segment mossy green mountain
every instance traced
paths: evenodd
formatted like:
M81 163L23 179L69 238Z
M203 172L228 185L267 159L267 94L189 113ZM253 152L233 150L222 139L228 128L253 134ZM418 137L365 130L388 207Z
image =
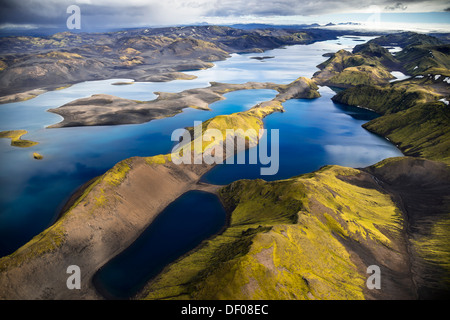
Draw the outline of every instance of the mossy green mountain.
M382 61L391 61L388 59L394 59L389 52L383 54L383 59L376 54L374 48L377 45L372 45L372 50L353 53L343 50L337 52L326 61L318 66L320 70L314 74L313 79L317 84L345 88L362 84L383 84L394 78L390 72L389 68L384 65ZM378 46L379 51L383 51L384 48Z
M382 116L363 125L366 129L387 138L397 145L406 155L423 157L450 163L450 110L448 104L450 96L450 45L442 43L439 39L431 36L408 32L399 34L382 36L354 48L353 53L367 55L378 61L382 65L393 68L397 65L398 69L412 75L409 79L387 83L375 83L369 84L354 81L352 86L338 93L332 100L337 102L369 109L379 112ZM399 46L403 49L393 57L380 45L387 46L394 45ZM347 53L345 58L349 59L353 56ZM339 73L344 74L345 69Z
M404 154L414 156L424 157L430 159L439 160L450 164L450 112L449 107L442 102L431 102L417 105L406 110L387 115L373 120L362 126L368 130L386 137L398 146Z
M221 189L219 194L230 216L229 226L223 233L205 242L197 249L166 268L162 273L150 282L137 297L144 299L333 299L416 298L419 292L429 294L449 290L449 281L434 291L421 290L428 283L410 271L412 260L423 259L419 266L428 270L436 270L449 275L448 254L439 248L446 240L442 225L448 222L437 222L431 233L423 232L423 237L428 238L426 252L435 252L433 265L427 264L421 254L412 257L409 250L417 243L412 243L405 231L408 226L407 213L397 200L399 193L383 187L386 180L401 189L409 183L434 184L425 188L435 200L446 199L443 191L449 183L449 169L445 165L408 158L396 158L362 170L333 166L327 166L315 172L284 180L271 182L260 180L239 180ZM367 266L374 264L380 266L383 276L383 290L370 291L366 288ZM415 176L413 172L426 166L434 172L433 177ZM429 211L426 216L432 221L447 221L440 216L436 220ZM450 207L447 201L443 209L447 211ZM433 182L435 175L442 176ZM419 251L422 246L413 248Z
M363 52L370 55L379 57L381 62L385 65L395 69L399 69L409 74L414 75L423 74L433 68L439 68L450 69L450 62L448 57L450 52L450 45L445 43L433 36L411 32L405 32L401 33L385 35L371 40L364 44L355 47L352 53ZM381 46L387 47L391 46L402 47L402 51L395 53L395 57L390 56L380 50Z
M369 41L367 43L374 43L381 46L398 46L404 48L408 46L423 45L437 45L442 44L441 40L433 36L421 33L411 32L401 32L399 33L395 33L383 35Z
M328 60L317 66L321 70L314 74L313 78L318 84L344 88L360 85L386 85L392 78L391 71L401 71L410 75L423 75L431 72L438 75L436 69L447 70L450 68L450 45L443 43L438 39L431 36L414 33L402 33L379 37L360 45L355 46L352 52L341 50L332 55ZM402 50L394 55L389 52L385 47L394 46L402 47Z
M332 98L333 101L350 105L371 109L383 115L366 123L363 127L388 139L397 145L406 155L423 157L450 163L450 109L447 102L450 95L450 89L448 83L444 82L444 70L440 70L439 79L433 75L396 82L383 86L357 86L340 92Z

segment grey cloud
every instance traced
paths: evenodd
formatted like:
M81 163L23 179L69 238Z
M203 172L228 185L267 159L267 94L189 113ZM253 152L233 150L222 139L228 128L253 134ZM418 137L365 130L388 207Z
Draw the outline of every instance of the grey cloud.
M0 19L0 24L24 24L41 25L59 27L65 27L66 21L70 14L66 12L68 6L72 5L76 1L70 0L44 0L39 1L25 0L21 1L9 0L5 0L1 2ZM114 26L120 27L125 26L129 26L141 22L151 24L152 20L151 14L152 10L152 5L148 4L129 6L117 5L112 0L110 5L97 5L93 0L94 4L84 3L77 4L81 9L81 19L83 27Z
M400 2L397 3L393 5L389 5L384 8L387 10L393 10L391 11L399 10L403 10L403 11L407 9L407 6Z
M67 17L66 10L69 5L72 4L71 1L56 1L54 0L40 1L22 0L24 1L4 0L2 3L2 7L0 11L0 23L12 23L19 24L23 23L32 24L54 24L65 23L66 17Z
M243 1L229 0L216 0L214 8L207 15L232 16L238 16L244 14L263 15L279 15L283 16L292 15L315 15L337 13L353 12L356 10L363 10L375 6L389 10L406 10L409 3L432 2L434 1L414 0L406 0L401 2L389 0L349 0L345 1L333 0L318 0L314 1L306 0L302 1L294 0L247 0ZM436 0L437 4L440 1Z
M90 2L82 2L78 4L81 8L82 20L82 26L96 27L95 26L123 27L141 25L174 24L185 23L187 19L192 21L203 16L218 17L240 16L244 15L263 16L317 15L324 14L350 12L368 8L372 5L376 5L387 10L404 10L414 3L434 3L442 5L441 0L405 0L401 2L389 0L350 0L346 1L338 0L190 0L186 1L168 0L164 1L152 0L145 1L133 0L116 0L104 1L93 0ZM67 17L66 8L77 1L72 0L41 0L37 1L29 0L0 0L1 5L0 16L0 23L46 25L65 26Z

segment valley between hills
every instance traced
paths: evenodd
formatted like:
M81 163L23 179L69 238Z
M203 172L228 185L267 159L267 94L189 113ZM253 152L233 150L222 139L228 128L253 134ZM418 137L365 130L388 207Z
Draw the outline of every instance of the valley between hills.
M449 217L450 209L450 112L450 45L435 37L407 32L381 36L355 47L352 52L341 50L330 54L311 79L302 77L287 85L257 82L241 84L211 83L210 87L189 90L174 94L162 93L154 101L138 101L100 95L76 100L50 111L62 115L65 119L54 127L140 123L177 114L188 106L207 110L210 103L224 98L223 93L236 90L267 88L277 90L278 94L273 100L262 102L246 111L214 117L202 124L202 131L212 128L223 131L223 142L237 138L226 133L227 129L253 129L257 132L264 127L263 119L276 112L283 112L283 102L292 99L313 99L319 97L318 86L328 86L336 89L333 101L376 111L379 117L364 124L364 128L390 140L404 153L404 157L390 158L364 168L352 168L330 165L313 172L277 181L239 180L225 186L211 185L198 182L214 165L175 165L171 160L171 154L125 159L102 175L88 182L74 194L55 223L13 253L0 259L0 299L104 299L93 281L96 272L110 260L133 243L167 205L189 190L203 190L217 194L228 213L227 225L220 232L169 265L140 290L134 299L423 299L448 298L450 291ZM137 34L120 39L120 34L78 38L74 35L56 35L50 39L22 39L1 45L17 52L1 58L6 67L0 72L0 84L14 78L18 87L36 90L38 84L48 84L47 89L92 78L101 69L105 78L118 75L138 81L163 81L176 78L185 69L208 67L211 61L225 59L230 52L255 51L286 45L317 40L318 34L300 34L281 30L244 32L224 28L207 27L179 30L181 39L170 39L163 29L158 36ZM83 270L81 282L89 284L76 291L67 290L65 267L75 262ZM368 290L365 283L367 265L379 265L383 276L382 290ZM54 75L75 68L77 79L56 81ZM66 38L79 45L66 51L50 51L44 54L39 50L67 46ZM93 43L104 48L104 61L91 56ZM216 35L213 41L194 39L193 31ZM11 86L1 93L16 101L20 98ZM394 81L391 71L400 71L410 76L403 80ZM140 56L158 60L154 67L140 63ZM387 50L388 46L399 46L403 49L394 56ZM20 52L24 45L30 52L26 58ZM144 51L156 43L163 48ZM41 61L46 61L49 69L41 70ZM110 48L112 39L122 46ZM206 153L211 146L204 146L201 152ZM24 79L35 73L36 78Z

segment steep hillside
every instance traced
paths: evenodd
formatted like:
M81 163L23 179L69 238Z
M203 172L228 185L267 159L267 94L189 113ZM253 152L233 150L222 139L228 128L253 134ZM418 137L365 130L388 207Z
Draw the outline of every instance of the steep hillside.
M426 76L417 76L411 79L392 83L384 86L357 86L340 92L332 98L333 101L350 105L371 109L383 115L363 125L364 128L387 138L399 147L405 155L424 157L450 163L450 109L448 103L450 95L449 77L445 77L449 70L437 69L438 75L430 74Z
M433 36L428 35L414 32L402 32L400 33L396 33L384 35L371 40L368 42L383 46L398 46L404 48L408 46L425 45L439 45L443 43L437 38Z
M410 75L424 75L431 72L438 72L435 70L448 70L450 66L450 45L444 44L436 38L431 36L408 32L406 33L393 34L375 38L363 44L355 46L352 53L342 50L335 53L326 61L317 67L321 70L314 74L314 79L318 84L344 88L347 88L359 85L385 85L393 78L389 71L398 70ZM402 50L392 55L387 48L393 46L402 48Z
M442 102L430 102L432 103L419 104L406 110L387 115L373 120L362 126L370 131L386 137L398 146L404 154L412 156L424 157L430 159L439 160L450 164L450 110L448 106Z
M313 79L317 84L345 88L362 84L369 85L387 84L389 80L394 78L391 74L389 70L381 61L388 60L379 58L373 51L363 51L356 53L351 53L344 50L340 50L334 54L326 61L318 66L320 70L313 75ZM388 52L386 55L393 59Z
M194 252L168 267L146 287L138 297L146 299L398 299L428 298L449 294L449 281L435 284L449 276L449 253L440 246L446 243L448 234L442 226L448 223L449 198L445 191L450 184L448 167L439 163L409 158L397 158L360 170L329 165L316 172L280 181L246 180L237 181L221 189L220 196L231 216L228 228L220 235L204 243ZM368 265L377 265L382 269L382 290L368 290L365 283ZM414 205L424 199L411 196L422 192L428 197L418 213ZM421 222L428 220L428 227L421 227ZM428 239L422 246L418 239ZM426 204L434 205L426 211Z
M392 69L398 68L399 62L396 57L395 57L385 48L373 42L369 41L369 42L359 45L355 46L351 53L356 54L360 54L371 57L375 58L383 65L388 67Z
M450 62L448 57L450 52L450 45L444 43L436 37L428 35L411 32L402 32L404 33L391 34L375 38L360 46L356 46L353 51L354 53L372 47L400 47L402 51L395 53L395 60L388 58L383 54L382 59L386 65L390 65L395 64L408 74L415 75L422 74L432 68L441 68L450 69Z
M450 69L450 44L445 45L424 45L408 46L394 56L402 63L404 69L411 75L423 74L434 68Z

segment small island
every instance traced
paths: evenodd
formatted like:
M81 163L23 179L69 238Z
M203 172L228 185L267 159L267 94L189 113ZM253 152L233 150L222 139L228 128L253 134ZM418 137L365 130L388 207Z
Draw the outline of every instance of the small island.
M0 134L0 138L10 138L11 140L11 146L20 147L22 148L31 147L38 144L38 142L33 141L29 140L25 140L21 139L22 136L28 133L26 130L10 130L8 131L1 131Z
M261 56L263 57L253 56L255 57L250 57L250 59L253 59L263 61L267 59L271 59L276 57L272 56Z
M113 85L130 85L134 84L134 81L127 82L121 81L123 82L115 82L111 84Z
M43 158L44 157L40 154L36 152L33 153L33 158L37 160L42 160Z

